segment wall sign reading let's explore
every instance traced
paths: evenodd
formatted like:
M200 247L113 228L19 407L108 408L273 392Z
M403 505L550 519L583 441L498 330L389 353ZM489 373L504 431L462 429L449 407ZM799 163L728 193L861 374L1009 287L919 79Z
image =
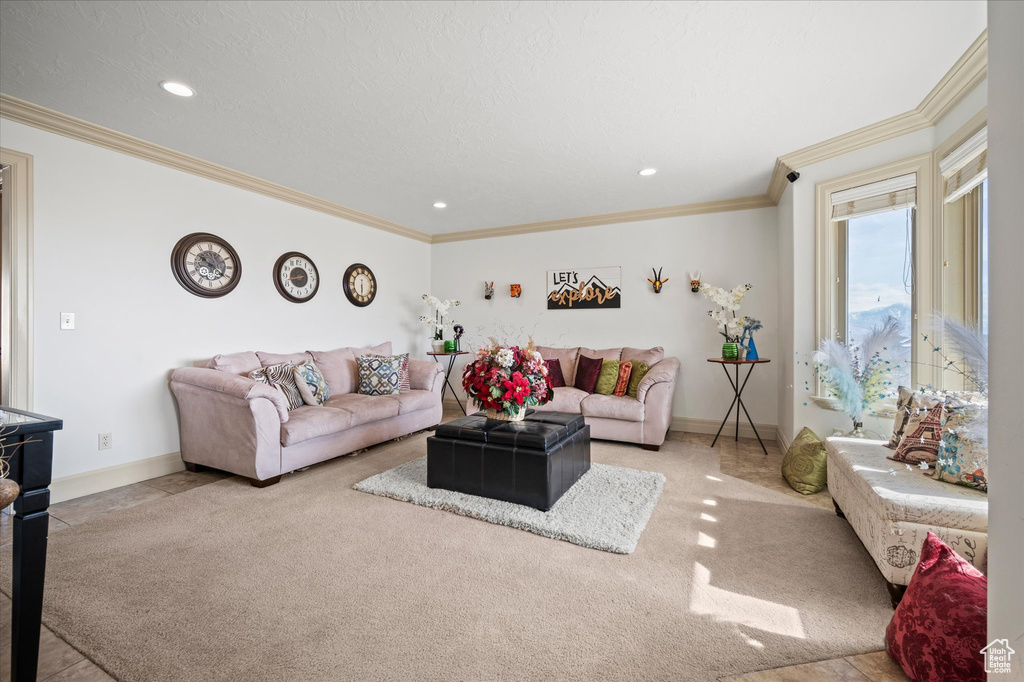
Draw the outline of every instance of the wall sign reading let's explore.
M621 267L604 267L597 268L555 271L547 271L547 306L548 310L559 309L621 308Z

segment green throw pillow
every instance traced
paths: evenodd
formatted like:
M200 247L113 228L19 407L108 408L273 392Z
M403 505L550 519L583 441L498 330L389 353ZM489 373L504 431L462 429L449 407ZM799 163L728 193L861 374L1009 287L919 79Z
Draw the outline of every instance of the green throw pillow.
M609 395L613 394L618 377L620 361L607 360L603 360L594 391L596 394Z
M634 360L631 361L632 367L627 391L627 395L634 398L637 398L638 387L640 383L649 370L649 366L647 363Z
M824 444L809 428L805 426L790 445L782 463L782 474L793 489L805 495L814 494L825 488L827 482L826 471L826 449Z

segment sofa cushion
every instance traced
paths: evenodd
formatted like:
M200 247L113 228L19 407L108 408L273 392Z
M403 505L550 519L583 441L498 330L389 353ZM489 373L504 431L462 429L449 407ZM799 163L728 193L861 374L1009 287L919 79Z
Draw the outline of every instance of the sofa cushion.
M358 385L358 372L356 364L356 357L362 355L392 355L392 347L390 342L386 342L372 348L356 348L348 347L327 351L308 351L328 382L332 395L347 393L355 393Z
M576 368L579 351L579 348L560 348L537 346L536 350L541 353L542 358L546 360L555 359L559 361L564 381L567 386L571 386L575 379Z
M581 401L582 414L586 416L639 422L644 420L644 404L636 399L625 396L618 396L594 394L586 397Z
M905 593L886 630L886 651L910 679L955 682L985 679L985 652L987 639L987 578L934 534L929 531L922 547L921 558ZM1000 640L996 640L988 646L1000 647Z
M289 420L281 425L281 444L286 447L315 438L328 435L349 429L353 424L353 416L349 411L322 406L303 406L291 411L289 415Z
M553 411L577 414L581 414L580 402L590 394L573 387L562 387L552 390L552 399L544 405L534 408L540 411Z
M579 357L576 375L574 383L574 387L587 393L593 393L598 379L603 361L599 359L582 355Z
M986 493L970 488L945 484L930 477L932 470L924 471L913 465L909 470L904 464L892 462L885 458L889 452L880 441L833 437L826 440L828 474L830 479L839 475L859 497L858 503L870 506L873 517L892 522L911 522L925 525L987 533L988 506ZM840 500L841 505L855 502Z
M664 348L659 346L646 349L625 347L621 349L621 359L623 360L644 362L651 366L664 359Z
M285 354L269 353L257 350L256 354L260 362L263 367L288 363L298 366L312 359L308 352L301 352Z
M400 390L400 378L402 363L401 358L396 358L372 355L374 356L358 356L356 359L359 375L358 393L373 396L398 394Z
M603 360L615 360L617 361L621 359L622 348L600 349L597 350L584 347L580 347L579 352L580 356L585 355L592 358L597 358Z
M353 393L332 395L326 406L344 410L351 413L353 427L394 417L400 413L400 404L397 396L370 396Z
M416 411L430 409L441 404L440 395L430 390L407 390L389 397L399 402L399 414L405 414Z
M307 360L294 368L295 381L304 402L308 405L321 405L330 398L330 389L323 375L312 360Z
M605 395L612 395L615 389L619 375L619 361L613 360L603 360L594 391L595 393Z
M230 354L219 354L214 356L206 365L207 368L226 372L231 374L247 376L251 372L256 370L261 367L260 361L256 353L249 351Z

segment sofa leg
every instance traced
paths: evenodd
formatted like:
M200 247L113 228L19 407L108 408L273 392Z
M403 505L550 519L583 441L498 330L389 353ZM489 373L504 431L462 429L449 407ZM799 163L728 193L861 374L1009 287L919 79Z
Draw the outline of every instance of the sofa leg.
M654 452L660 451L660 445L646 444L640 444L643 450L652 451L656 451Z
M253 487L260 488L264 488L273 485L277 483L281 480L281 476L279 475L274 477L262 480L251 478L248 479L250 483Z
M184 464L187 471L195 473L203 471L208 468L204 466L193 462L189 462L185 461Z
M841 518L845 519L846 517L844 513L836 501L832 499L835 510L836 515Z
M896 609L901 601L907 588L903 585L899 585L886 581L886 585L893 608Z

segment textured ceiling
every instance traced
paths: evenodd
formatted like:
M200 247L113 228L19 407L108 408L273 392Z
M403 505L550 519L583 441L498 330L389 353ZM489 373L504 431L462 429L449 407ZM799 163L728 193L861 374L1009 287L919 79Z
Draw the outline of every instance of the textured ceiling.
M763 194L775 157L914 108L985 28L985 2L570 2L20 2L5 0L0 7L0 91L19 98L426 232L447 232ZM199 91L191 100L169 96L156 86L163 79L181 79ZM658 167L654 177L639 177L638 168ZM438 199L449 203L443 212L430 207Z

